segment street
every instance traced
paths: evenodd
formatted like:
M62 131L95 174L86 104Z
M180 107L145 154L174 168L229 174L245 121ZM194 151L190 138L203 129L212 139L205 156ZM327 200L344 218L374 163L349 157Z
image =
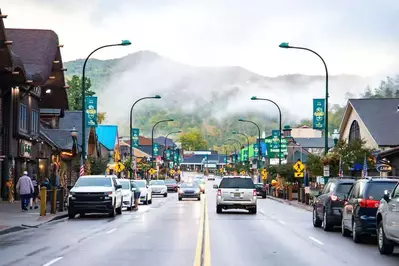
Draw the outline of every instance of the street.
M155 197L152 205L141 205L137 212L124 211L122 215L112 218L105 216L90 216L71 220L65 219L47 224L38 228L7 234L0 237L0 265L47 265L130 265L134 264L171 266L208 265L218 266L227 265L350 265L399 265L399 250L392 256L380 256L374 240L370 240L368 244L354 244L351 239L342 237L338 228L335 232L326 232L311 225L311 212L268 199L258 199L258 214L248 214L244 211L215 213L215 196L216 190L212 188L213 181L208 181L207 190L201 201L191 200L178 201L176 193L169 193L167 198Z

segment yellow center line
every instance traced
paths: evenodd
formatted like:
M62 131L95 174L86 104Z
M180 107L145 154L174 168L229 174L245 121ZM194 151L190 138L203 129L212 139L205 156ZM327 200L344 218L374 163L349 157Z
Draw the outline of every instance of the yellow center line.
M201 202L201 210L199 227L198 232L197 245L196 249L194 262L193 266L210 266L210 242L209 229L208 208L205 194Z

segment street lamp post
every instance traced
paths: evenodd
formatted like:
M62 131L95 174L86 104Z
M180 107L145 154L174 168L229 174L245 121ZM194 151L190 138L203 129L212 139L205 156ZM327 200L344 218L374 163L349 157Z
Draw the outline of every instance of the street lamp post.
M85 70L88 59L90 58L92 54L99 50L107 47L120 46L127 46L132 44L129 40L122 40L121 43L115 44L105 45L97 48L90 53L85 60L83 65L82 82L82 133L82 151L83 163L85 162L86 158L86 131L85 129L86 127L85 122L86 124L85 117L85 99L86 95L85 88Z
M234 130L233 129L232 134L239 135L241 135L245 137L247 140L247 150L248 154L246 155L248 155L247 162L249 162L249 140L248 136L243 133L238 132Z
M308 48L302 47L290 46L288 42L284 42L279 45L280 48L293 49L305 50L310 52L316 55L320 58L324 65L326 78L325 79L326 84L325 85L325 123L324 127L325 141L325 154L329 153L328 152L328 106L329 90L328 86L329 80L328 69L326 64L323 58L316 52Z
M158 124L166 122L171 122L175 120L173 119L167 119L165 120L161 120L155 123L152 129L152 138L151 136L152 144L152 149L151 154L152 152L151 161L151 165L153 169L154 166L153 162L154 158L154 132L155 128Z
M258 130L258 157L257 155L258 159L258 167L259 169L261 158L261 147L260 143L261 133L259 126L254 122L253 121L245 120L240 118L239 120L238 118L238 121L243 122L250 123L256 126Z
M132 129L133 125L132 124L133 114L133 109L136 104L141 101L147 99L159 99L162 97L158 95L154 95L156 96L148 97L144 97L139 99L131 106L130 113L130 170L129 168L130 175L130 179L132 179L133 175L133 171L132 167L133 161L133 154L132 137L133 139L132 133Z
M282 128L282 115L281 110L278 104L275 102L269 99L265 98L258 98L257 96L253 96L252 98L251 96L251 100L258 100L267 101L272 103L278 108L279 114L279 156L278 154L279 160L279 164L281 167L281 148L282 144L281 140Z

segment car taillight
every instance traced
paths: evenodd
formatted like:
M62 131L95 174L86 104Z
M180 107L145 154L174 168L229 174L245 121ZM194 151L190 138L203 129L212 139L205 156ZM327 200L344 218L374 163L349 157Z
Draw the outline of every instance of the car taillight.
M217 194L217 196L221 196L221 191L222 190L218 189Z
M368 200L364 199L360 199L358 200L360 207L367 208L378 208L380 202L376 200Z
M257 189L253 190L253 196L257 196L257 191L255 190Z
M337 201L339 198L335 195L331 195L330 197L331 201Z

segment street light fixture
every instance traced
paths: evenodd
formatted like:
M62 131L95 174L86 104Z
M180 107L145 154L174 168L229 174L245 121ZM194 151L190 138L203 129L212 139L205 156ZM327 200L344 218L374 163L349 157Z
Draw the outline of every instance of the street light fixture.
M279 164L281 167L281 148L282 144L281 140L282 128L282 115L281 110L278 104L275 102L269 99L265 98L260 98L256 96L252 96L251 99L252 100L258 100L267 101L274 104L278 109L279 113L279 156L278 154L279 160Z
M132 133L132 129L133 125L132 124L133 114L133 109L136 104L141 101L147 99L161 99L161 96L159 95L155 95L151 97L144 97L139 99L131 106L130 113L130 165L131 163L129 171L130 173L130 179L132 179L133 175L132 162L133 164L133 154L132 137L133 139Z
M128 46L132 43L128 40L122 40L120 43L107 45L102 46L97 48L90 53L85 60L83 65L82 78L82 157L83 163L85 163L86 157L86 128L85 122L86 124L85 117L85 99L86 95L85 88L85 70L87 62L93 53L94 53L99 50L107 47L120 46Z
M248 155L247 161L249 162L249 140L248 136L243 133L238 132L234 130L233 129L232 134L239 135L241 135L245 137L247 140L247 154L248 152L247 156Z
M323 63L325 70L325 76L326 74L325 83L325 122L324 128L325 140L325 148L324 153L327 154L328 152L329 145L328 144L328 103L329 91L328 86L329 80L328 69L326 64L323 58L316 52L308 48L303 47L291 46L290 46L288 42L282 42L279 46L280 48L289 49L296 49L308 51L316 55L320 58Z
M74 126L72 130L71 131L71 137L76 138L77 138L78 134L78 131L75 126Z
M238 151L239 150L240 151L243 146L240 141L236 140L238 139L228 138L229 141L233 141L237 143L238 143L239 147ZM237 151L236 150L237 159L238 157Z
M161 123L169 122L173 122L175 120L173 119L168 119L164 120L161 120L155 123L152 129L152 138L151 136L152 144L152 148L151 165L153 169L154 166L153 162L154 158L154 131L156 126Z
M250 123L256 126L258 130L258 157L257 155L258 159L258 167L259 169L261 158L261 147L260 143L261 133L259 126L254 122L249 120L246 120L241 118L237 120L240 122L243 122Z
M334 129L334 132L332 134L333 142L334 140L334 145L336 146L340 137L340 135L338 131L338 129Z

